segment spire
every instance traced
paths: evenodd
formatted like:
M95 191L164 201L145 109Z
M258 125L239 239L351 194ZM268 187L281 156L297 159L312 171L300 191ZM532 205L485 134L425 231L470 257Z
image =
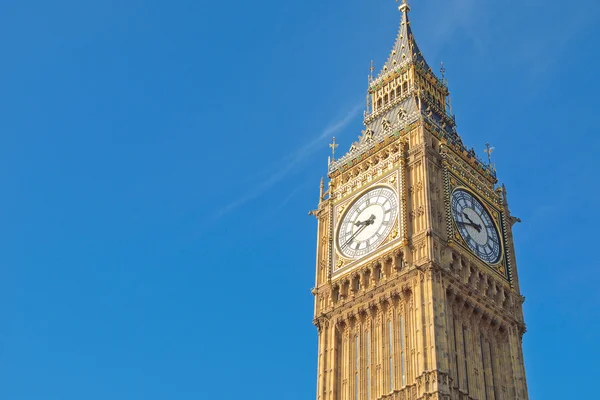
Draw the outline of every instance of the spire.
M402 4L398 7L401 14L401 21L399 31L394 46L390 55L378 77L378 79L390 72L399 68L403 65L413 61L428 70L430 69L417 45L412 32L408 15L411 8L406 0L402 0Z
M360 157L391 136L399 136L407 132L415 121L425 120L435 127L437 135L444 137L453 143L462 143L456 133L456 124L453 117L449 115L446 100L449 96L447 86L431 69L425 60L414 39L408 15L410 10L407 0L399 0L400 25L393 48L379 75L374 79L369 74L369 88L367 92L368 103L364 116L364 124L366 128L356 142L353 143L348 152L337 159L330 157L329 169L330 173Z

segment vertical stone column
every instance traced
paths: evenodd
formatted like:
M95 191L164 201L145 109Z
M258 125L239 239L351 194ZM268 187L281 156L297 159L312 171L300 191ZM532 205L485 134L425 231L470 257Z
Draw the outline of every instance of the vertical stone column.
M496 331L494 336L496 344L492 350L497 349L496 354L499 366L498 373L500 377L499 387L500 400L510 400L514 387L511 383L510 379L512 375L510 360L510 354L508 347L507 331L503 330Z
M372 362L373 358L372 351L372 333L373 325L370 311L368 308L366 311L364 322L362 342L362 350L363 348L362 357L361 380L361 398L365 400L372 400L367 396L368 392L372 394L372 379L369 379L369 376L372 376Z
M341 393L340 382L341 372L340 374L342 351L342 332L338 320L332 328L332 336L333 334L332 346L331 367L329 379L330 385L330 391L331 395L329 400L342 400Z
M383 353L384 349L383 336L383 312L381 304L377 304L376 317L376 327L374 330L374 336L376 352L376 362L375 397L378 398L383 395Z
M476 378L474 372L474 367L478 364L475 355L475 345L474 347L476 330L475 327L477 326L476 317L473 313L474 309L470 308L465 331L465 342L464 344L466 348L468 362L467 363L467 375L469 379L469 394L475 392L475 388Z
M323 379L324 384L323 393L323 400L333 400L333 393L334 389L332 386L334 382L332 379L332 376L334 372L335 357L336 327L333 322L328 321L327 324L326 357L325 368L324 369L325 375Z
M488 388L492 395L488 395L488 399L498 400L502 400L503 375L501 371L501 358L499 353L502 351L502 343L497 331L494 327L490 327L490 331L488 347L486 350L488 351L490 361L488 371Z
M407 384L411 385L415 383L417 366L416 365L417 359L416 336L416 326L417 324L415 318L415 300L414 291L411 291L410 296L407 300L408 307L407 320L407 326L406 328L408 333L407 350Z
M441 273L436 271L433 276L434 278L432 282L433 288L433 322L435 338L434 337L435 353L436 355L434 368L442 375L442 379L438 383L438 389L442 395L450 396L450 388L449 383L450 371L448 333L447 317L448 311L448 305L446 293Z
M424 301L423 288L424 273L419 272L416 284L414 286L415 325L414 328L416 343L416 363L415 378L417 381L426 369L424 352L426 346L424 321L423 308ZM418 396L423 395L419 391Z
M341 375L342 383L342 399L348 399L349 393L349 381L350 348L350 328L347 320L344 328L343 341L343 349L342 366L341 364L342 372L342 377Z
M479 354L480 361L479 386L478 396L482 399L492 400L491 393L492 371L490 367L493 360L489 351L489 344L485 334L481 330L478 334L478 346L476 346Z
M513 365L514 376L516 389L517 400L527 400L528 398L523 358L522 347L522 337L518 327L513 327L510 331L510 343Z
M465 355L464 340L463 336L464 328L463 330L464 309L461 307L458 314L458 318L455 318L454 324L456 339L458 362L459 388L463 393L468 393L467 384L467 375L468 371L465 367L466 362Z
M318 336L318 359L317 394L317 400L323 400L323 394L325 390L325 384L324 380L325 376L326 361L324 358L324 354L326 347L326 337L327 333L323 326L323 321L317 322Z
M455 313L454 310L454 298L449 296L447 298L447 305L446 322L447 326L446 335L446 340L448 344L448 356L449 374L451 378L450 387L450 392L454 392L453 388L459 388L459 378L457 374L458 366L456 359L457 350L454 338L455 337L454 326Z

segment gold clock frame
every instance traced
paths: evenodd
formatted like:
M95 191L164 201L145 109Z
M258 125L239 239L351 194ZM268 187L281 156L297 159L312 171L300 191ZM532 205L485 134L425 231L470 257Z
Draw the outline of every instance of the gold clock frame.
M510 267L510 258L508 254L505 216L501 206L501 199L487 196L464 180L455 175L446 169L445 208L446 213L448 241L450 245L454 244L467 251L480 264L500 275L509 282L512 282ZM495 228L497 230L500 241L500 257L498 262L492 264L485 261L478 257L466 243L464 239L458 230L452 212L452 194L457 190L463 190L469 193L482 204L491 217Z

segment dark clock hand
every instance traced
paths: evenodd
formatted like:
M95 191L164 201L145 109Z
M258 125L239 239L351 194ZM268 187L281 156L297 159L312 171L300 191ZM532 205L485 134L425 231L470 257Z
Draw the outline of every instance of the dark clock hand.
M481 232L481 227L480 225L468 222L460 221L458 221L456 222L462 225L466 225L474 227L478 232Z
M356 236L362 232L367 226L372 225L375 221L376 217L373 213L368 220L363 221L359 221L355 223L355 226L360 226L360 227L344 244L344 246L348 245L348 243L352 242Z
M368 220L364 222L368 225L372 225L375 221L376 216L373 213Z
M344 246L348 245L348 244L354 240L354 238L368 226L366 223L361 223L362 226L344 243ZM358 223L357 224L358 226Z
M470 225L476 228L478 232L481 232L482 227L480 226L482 225L477 224L472 220L471 219L467 213L463 212L464 218L465 216L469 223L462 222L463 224Z
M355 223L355 226L365 226L372 225L374 222L376 217L372 214L369 219L368 219L364 221L359 221Z

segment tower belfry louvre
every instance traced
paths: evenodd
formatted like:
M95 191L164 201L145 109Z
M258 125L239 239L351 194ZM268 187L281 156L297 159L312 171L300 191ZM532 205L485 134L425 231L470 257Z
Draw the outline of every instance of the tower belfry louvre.
M499 186L495 170L463 145L448 103L449 92L446 82L435 75L417 46L409 20L410 7L404 0L400 6L400 27L391 53L378 76L370 79L363 132L347 153L329 163L327 192L322 182L319 207L313 213L318 220L314 323L318 330L318 363L317 400L435 399L452 400L499 400L528 399L521 340L525 330L511 226L518 220L510 215L505 186Z

